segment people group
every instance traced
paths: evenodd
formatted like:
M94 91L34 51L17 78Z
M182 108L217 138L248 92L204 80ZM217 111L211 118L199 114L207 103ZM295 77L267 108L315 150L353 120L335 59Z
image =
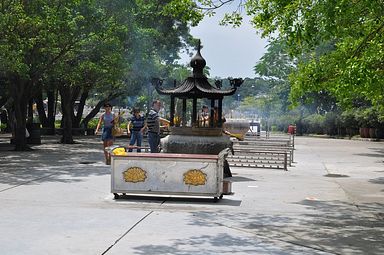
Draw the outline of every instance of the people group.
M130 138L128 148L128 152L135 150L139 153L142 151L142 141L144 132L147 131L149 148L151 153L159 153L160 135L160 127L164 125L169 125L169 121L160 117L159 112L162 107L161 101L156 100L152 102L151 108L146 118L141 113L139 108L134 108L131 113L133 114L128 118L127 133ZM111 164L111 160L110 155L106 148L112 146L114 141L114 138L112 130L114 126L119 124L120 116L112 112L112 105L109 103L105 103L104 108L105 112L100 117L95 131L96 133L102 128L101 140L103 141L105 160L107 165ZM209 127L210 116L208 107L204 105L202 108L199 118L200 122L199 127ZM215 106L214 110L213 120L217 125L218 119L217 109ZM228 135L232 135L230 133L224 130L223 132ZM226 122L223 117L223 122Z
M148 135L148 141L151 153L155 153L159 152L160 136L160 126L169 124L169 121L160 117L159 112L162 106L161 101L155 100L152 104L151 108L146 119L143 115L142 115L139 108L134 108L131 113L133 114L128 118L127 133L130 138L128 148L128 152L132 152L135 148L137 152L142 152L142 141L144 132L147 131ZM104 112L100 117L95 132L97 133L102 129L101 138L103 142L105 161L107 165L111 164L110 154L105 148L112 146L115 138L112 131L113 127L119 122L120 116L112 112L112 105L109 103L104 103Z

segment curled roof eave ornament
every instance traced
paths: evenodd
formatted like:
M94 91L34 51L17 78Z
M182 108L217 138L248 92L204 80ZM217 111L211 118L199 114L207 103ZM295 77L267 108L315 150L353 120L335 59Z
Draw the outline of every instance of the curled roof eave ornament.
M206 65L206 61L202 56L200 52L201 48L200 39L199 41L198 50L194 57L190 60L190 65L193 69L192 74L181 83L181 84L174 88L166 89L162 87L162 83L163 83L161 79L153 79L152 82L155 86L156 91L160 94L167 95L171 95L175 96L193 98L197 97L204 98L221 98L225 96L229 96L234 94L239 86L243 83L243 79L230 79L231 88L224 90L221 89L221 87L214 87L209 83L207 78L204 74L203 70Z
M208 82L207 78L199 78L189 77L183 81L180 85L175 88L170 89L166 89L162 87L162 83L155 83L155 88L159 94L167 95L182 96L186 96L190 94L192 96L197 94L203 97L211 97L216 95L219 96L226 96L233 95L236 91L237 88L235 87L225 90L218 89L214 87Z

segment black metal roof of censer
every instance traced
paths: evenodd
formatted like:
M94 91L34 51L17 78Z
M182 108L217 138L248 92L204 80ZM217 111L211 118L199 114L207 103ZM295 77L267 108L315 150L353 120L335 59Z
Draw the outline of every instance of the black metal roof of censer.
M155 88L159 94L172 95L177 97L190 98L222 98L225 96L233 95L236 91L237 87L241 85L243 81L242 79L230 79L231 88L226 90L221 90L220 86L212 86L203 72L206 63L205 59L201 56L200 49L201 49L200 40L199 41L198 50L195 56L190 60L190 65L193 69L192 74L187 78L178 86L174 88L170 89L166 89L162 87L162 81L158 79L155 83Z

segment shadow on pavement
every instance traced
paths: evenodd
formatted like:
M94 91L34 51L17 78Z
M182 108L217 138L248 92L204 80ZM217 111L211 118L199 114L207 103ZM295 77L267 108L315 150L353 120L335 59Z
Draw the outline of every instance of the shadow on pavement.
M0 183L11 185L16 185L32 183L52 182L56 181L61 182L79 182L79 179L63 178L63 176L68 175L72 177L84 177L92 175L103 175L110 174L110 167L105 165L103 161L102 143L96 139L79 139L76 144L59 144L56 139L51 139L38 146L34 146L32 151L17 152L13 151L0 151Z
M242 229L253 233L258 237L262 237L272 240L285 242L299 246L310 248L315 251L324 252L335 254L384 254L384 224L383 217L384 204L374 203L367 203L356 205L340 201L317 201L303 200L297 204L307 207L309 213L298 214L296 213L292 214L286 213L281 215L255 214L242 213L236 214L229 214L224 211L212 215L212 212L197 212L190 225L213 226L220 224L233 228Z
M151 255L164 254L184 255L197 254L253 254L293 254L292 251L296 254L315 254L312 252L305 252L305 248L301 247L296 247L288 243L284 245L273 245L273 242L269 242L266 240L256 240L251 237L240 237L235 235L231 235L231 233L221 233L213 235L198 235L186 238L175 239L172 245L146 245L134 247L135 254Z
M199 235L188 238L174 239L171 245L146 245L133 247L140 254L188 254L199 253L198 246L207 254L213 254L226 253L230 250L246 254L371 254L384 254L384 229L383 212L384 204L374 203L365 203L357 206L353 204L341 201L320 201L304 200L297 203L307 208L308 212L301 214L284 212L280 215L264 213L255 214L242 212L236 213L230 213L226 210L219 210L214 213L210 211L198 211L190 214L188 225L209 228L225 227L226 234L208 235ZM246 235L251 234L250 238L234 237L230 234L234 231L242 232Z
M384 184L384 177L377 177L379 178L371 179L368 181L375 184Z
M384 150L379 148L368 148L374 152L375 153L363 153L353 154L359 156L371 157L384 158Z
M256 180L251 178L240 176L232 176L234 177L225 178L228 179L233 182L243 182L256 181Z
M241 206L241 200L226 199L226 196L216 202L212 197L196 197L181 196L183 195L177 196L163 196L141 195L139 194L135 195L129 194L124 195L120 195L119 199L115 200L115 202L120 203L124 203L132 201L139 202L161 202L166 205L184 205L188 202L188 205L194 205L201 204L205 205L222 206Z

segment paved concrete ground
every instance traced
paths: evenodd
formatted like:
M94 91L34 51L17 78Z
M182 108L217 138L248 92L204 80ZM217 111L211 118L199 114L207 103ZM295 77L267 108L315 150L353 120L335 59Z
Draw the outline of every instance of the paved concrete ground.
M295 165L287 171L267 169L232 168L234 196L226 196L218 203L213 203L211 198L129 197L115 201L110 193L110 168L103 164L101 143L95 138L75 139L80 143L73 145L56 144L56 139L43 139L43 145L37 146L30 152L17 152L7 151L3 141L0 137L0 254L141 254L145 255L166 254L186 255L191 254L384 254L384 142L374 142L296 137Z

